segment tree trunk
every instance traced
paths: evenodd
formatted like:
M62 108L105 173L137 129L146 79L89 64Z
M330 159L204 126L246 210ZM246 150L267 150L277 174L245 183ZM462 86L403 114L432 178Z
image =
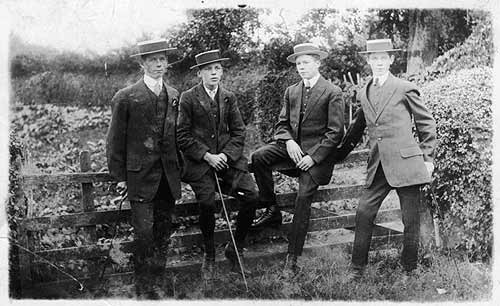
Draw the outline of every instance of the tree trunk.
M439 34L438 25L441 19L441 14L439 10L416 10L418 9L409 11L409 36L407 66L407 73L410 75L422 75L425 71L425 67L430 66L438 53L438 38Z

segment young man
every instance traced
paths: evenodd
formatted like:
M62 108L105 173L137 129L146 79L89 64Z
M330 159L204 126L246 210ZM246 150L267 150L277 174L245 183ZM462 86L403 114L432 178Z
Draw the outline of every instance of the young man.
M344 103L342 99L342 93L340 89L323 78L319 72L320 60L326 57L327 53L320 50L315 44L305 43L294 46L294 53L286 59L295 64L302 80L286 89L284 96L284 102L276 128L274 137L275 141L262 147L252 154L252 166L260 194L260 200L268 207L263 215L252 224L255 228L276 224L281 224L281 213L277 205L272 174L272 166L281 163L287 163L297 168L296 174L299 178L299 188L296 200L292 229L290 233L286 268L296 272L297 268L297 257L301 255L308 227L312 198L319 185L329 184L334 165L336 148L343 136Z
M190 184L200 205L200 227L203 237L205 254L202 267L202 277L209 280L214 276L215 246L214 238L215 220L214 214L216 211L214 194L218 191L215 177L219 178L223 193L234 196L240 203L240 209L237 217L235 237L238 251L242 255L245 238L255 213L255 207L257 199L257 188L247 169L248 160L242 155L245 137L245 127L237 103L235 95L221 87L220 83L223 73L221 62L229 59L220 57L219 50L212 50L195 55L196 63L191 69L197 68L197 74L201 79L201 83L181 94L177 133L179 146L185 157L186 169L182 179ZM236 253L230 241L225 250L225 255L233 265L233 270L238 267Z
M351 279L360 279L367 264L374 220L381 204L391 189L396 189L400 202L404 227L404 238L402 256L402 266L408 272L416 268L419 239L420 214L424 209L421 202L420 185L430 182L433 169L433 155L436 144L436 124L431 114L421 100L418 88L410 82L396 78L388 71L394 60L393 47L390 39L367 40L367 51L360 53L367 54L367 61L372 71L373 77L360 92L357 98L361 102L361 106L339 149L338 160L342 159L354 148L361 137L365 128L368 128L370 154L368 159L366 184L367 188L360 200L356 215L355 241L353 246ZM412 126L416 127L419 143L415 140L412 130Z
M152 297L149 286L156 276L161 277L165 263L165 252L171 224L171 213L175 205L175 199L180 197L180 171L175 136L177 109L179 94L175 89L167 85L162 78L167 68L167 55L176 49L169 48L165 39L139 42L138 45L139 53L131 55L138 58L145 75L134 84L118 91L112 99L112 116L107 138L107 157L110 174L118 181L117 190L123 195L128 194L131 207L131 223L135 232L134 263L136 278L136 289L139 296Z

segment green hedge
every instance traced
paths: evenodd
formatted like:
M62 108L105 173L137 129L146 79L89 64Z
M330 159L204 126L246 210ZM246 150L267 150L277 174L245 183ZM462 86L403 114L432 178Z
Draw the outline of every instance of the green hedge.
M485 259L490 257L493 243L492 230L492 195L491 191L492 137L492 89L492 70L484 67L451 72L448 76L425 84L422 88L423 97L437 121L437 132L439 143L436 152L435 163L436 169L431 187L436 197L439 210L444 216L442 222L444 235L449 245L466 251L472 259Z
M85 74L64 73L56 71L48 71L24 78L15 78L12 82L12 87L14 95L13 100L17 103L28 105L37 104L51 104L73 106L97 106L108 105L116 91L134 82L140 75L112 75L107 78L103 75Z
M295 67L291 67L287 70L275 73L269 72L260 83L256 94L257 98L257 107L256 120L255 122L259 128L261 139L265 142L270 141L274 133L274 127L277 122L283 99L284 92L287 87L299 81L300 77L297 73Z

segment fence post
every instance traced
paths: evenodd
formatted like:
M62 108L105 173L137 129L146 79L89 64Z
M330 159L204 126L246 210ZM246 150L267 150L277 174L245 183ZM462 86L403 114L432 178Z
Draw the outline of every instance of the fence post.
M19 260L20 292L21 297L26 298L25 294L33 285L32 269L33 263L33 259L32 255L28 253L24 250L19 250ZM33 232L25 230L21 225L18 229L19 237L19 241L22 246L29 250L34 250L34 245Z
M13 247L13 250L17 250L19 261L18 260L19 268L19 292L15 293L20 295L19 298L27 298L24 294L32 287L33 283L32 271L33 259L32 255L25 250ZM23 178L20 173L24 157L24 162L28 161L29 157L28 152L24 147L21 154L22 155L16 157L11 167L17 169L19 176L18 186L19 186L18 194L15 195L18 201L19 207L24 208L23 219L32 218L33 211L31 202L26 198L25 188L32 192L31 186L27 187L24 183ZM21 246L30 250L35 250L35 245L33 235L34 233L25 229L21 222L17 227L18 237L15 237ZM25 207L20 204L24 203ZM10 237L13 233L9 233ZM14 277L11 282L15 279Z
M82 199L81 203L83 212L90 212L95 211L93 187L93 183L82 183L81 185L82 195ZM96 226L92 225L90 226L85 226L84 229L85 240L86 244L92 245L97 243ZM91 166L90 155L89 151L81 151L80 158L80 168L81 172L87 172L91 170ZM92 275L96 274L97 268L96 264L89 264L89 273Z

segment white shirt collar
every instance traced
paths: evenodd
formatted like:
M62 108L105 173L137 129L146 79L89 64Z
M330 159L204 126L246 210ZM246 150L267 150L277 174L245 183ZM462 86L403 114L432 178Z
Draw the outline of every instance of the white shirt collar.
M214 90L211 90L206 87L204 83L203 86L208 95L213 99L215 99L216 94L218 90L218 84Z
M379 76L373 76L373 79L378 79L378 83L380 87L381 86L384 84L387 79L389 75L389 72L386 73L386 74Z
M160 85L160 90L162 89L163 85L163 83L162 78L159 78L158 80L151 77L145 74L144 75L144 81L146 85L150 90L154 92L156 90L154 89L157 83L161 84Z
M318 73L317 75L308 80L307 80L309 83L310 88L313 88L315 84L316 84L319 79L321 75ZM304 78L304 85L306 82L306 80Z

